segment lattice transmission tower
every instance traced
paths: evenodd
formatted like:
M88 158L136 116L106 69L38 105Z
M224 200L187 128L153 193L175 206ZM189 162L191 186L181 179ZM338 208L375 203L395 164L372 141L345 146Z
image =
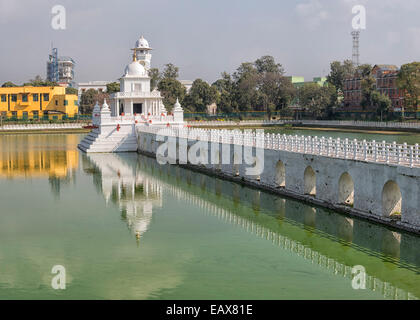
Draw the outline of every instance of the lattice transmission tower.
M359 60L360 56L359 51L359 41L360 31L352 31L351 33L353 40L352 57L352 61L355 66L359 66L360 62Z

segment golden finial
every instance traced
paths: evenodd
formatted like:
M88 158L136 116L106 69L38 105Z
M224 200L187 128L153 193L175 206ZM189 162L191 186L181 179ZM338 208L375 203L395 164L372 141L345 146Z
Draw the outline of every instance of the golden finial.
M133 53L133 62L136 62L137 61L136 50L134 50Z

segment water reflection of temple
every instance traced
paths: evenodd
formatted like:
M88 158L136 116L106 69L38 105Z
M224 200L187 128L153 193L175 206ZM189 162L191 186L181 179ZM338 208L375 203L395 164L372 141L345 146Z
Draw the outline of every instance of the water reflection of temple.
M401 234L362 220L350 218L272 195L175 166L161 166L153 159L137 155L95 154L88 157L100 169L102 176L99 182L105 198L115 203L127 212L127 222L131 227L139 220L143 222L143 230L149 227L150 217L144 209L149 203L150 213L153 206L162 205L162 191L186 203L202 208L203 213L212 215L269 241L280 248L291 252L337 275L348 279L350 284L352 267L363 262L367 272L367 288L381 293L384 297L392 299L416 299L419 291L399 287L401 278L407 279L406 284L416 283L418 268L418 256L415 250L418 245L418 239L407 234ZM136 182L138 187L143 186L137 201L135 197ZM380 259L365 259L374 255ZM140 223L135 226L140 230ZM135 207L140 209L136 214Z
M137 161L137 154L128 154L122 157L116 154L91 154L87 156L90 162L99 170L93 174L97 176L98 183L107 203L110 201L119 207L122 217L138 239L147 231L152 220L153 208L162 207L162 189L155 179L151 179L142 175L137 169L136 165Z

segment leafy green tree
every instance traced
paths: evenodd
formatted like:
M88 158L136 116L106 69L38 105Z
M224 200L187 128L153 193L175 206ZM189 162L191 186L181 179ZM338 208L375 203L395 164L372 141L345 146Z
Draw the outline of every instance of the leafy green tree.
M259 75L258 85L257 88L259 92L260 100L261 101L265 101L264 105L262 109L268 111L268 107L270 107L274 110L271 111L282 109L288 106L293 99L295 95L295 89L292 83L279 72L266 72ZM261 100L261 94L265 95L266 99Z
M218 93L217 98L218 109L223 112L246 111L256 110L263 111L267 111L269 115L273 111L287 107L292 100L295 94L295 89L291 82L284 76L284 70L281 64L276 63L272 56L263 56L254 62L243 62L231 76L227 72L222 73L222 78L214 82L212 86L216 88Z
M206 82L201 79L196 79L193 83L188 94L186 96L183 102L184 106L188 109L192 111L201 112L207 112L207 106L216 101L217 97L217 91L215 87L211 86Z
M94 89L88 89L88 90L82 93L79 104L79 112L82 114L91 114L94 106L96 103L98 96L98 92Z
M177 80L173 78L164 78L158 82L158 89L163 97L163 102L167 110L171 111L177 99L177 97L182 105L183 101L186 94L186 89L184 85L183 85Z
M112 94L118 92L120 92L120 83L118 82L110 82L112 83L108 83L106 86L107 89L106 90L108 94Z
M58 86L58 83L56 82L45 80L40 76L38 75L33 79L29 80L29 82L23 84L24 86L43 87L51 87Z
M257 96L258 74L257 70L254 65L254 64L250 62L246 62L241 64L238 68L233 74L233 79L235 84L233 92L233 98L238 110L243 111L249 111L254 109L255 104Z
M155 88L157 88L159 82L161 77L160 73L158 68L151 68L148 72L149 77L151 78L150 83L150 87L152 92Z
M375 92L372 92L371 97L372 105L376 107L377 113L377 114L381 116L381 122L382 120L382 116L385 114L388 118L389 110L390 112L392 106L392 102L390 98L388 96L377 91L373 91Z
M367 77L371 76L372 66L373 65L367 64L363 64L359 66L356 69L355 73L361 77L362 79Z
M277 64L272 56L265 55L267 56L263 56L255 61L255 65L256 69L259 74L268 73L277 73L283 75L284 71L284 70L281 64Z
M78 95L78 90L75 88L71 87L67 87L65 90L66 94L71 94Z
M232 79L231 75L224 71L221 75L221 79L216 80L212 85L216 90L217 94L216 102L218 107L218 111L225 113L231 113L236 111L233 95L234 91L234 83Z
M372 98L372 94L375 92L376 80L371 73L372 67L370 64L363 64L357 68L354 76L360 78L361 84L361 90L362 94L361 105L364 109L367 107L372 107L374 106Z
M397 82L399 89L403 91L404 97L404 108L411 109L416 111L419 105L420 87L420 62L413 62L406 64L402 65L399 72ZM417 118L417 111L416 116Z
M17 87L17 85L9 81L8 81L4 83L3 82L2 87Z
M320 86L316 83L306 83L301 87L299 88L297 93L299 100L300 105L305 108L309 111L313 113L314 116L319 117L328 115L329 106L333 103L333 99L335 94L335 87L327 85L325 86Z
M343 91L344 81L347 78L354 76L356 69L351 60L344 60L342 64L340 61L335 61L331 62L330 67L330 72L327 77L327 81L331 88L335 88L335 91L333 104L336 105L339 103L338 98L343 95Z
M173 63L170 63L166 64L163 72L162 77L168 79L177 79L179 75L179 68L172 64Z

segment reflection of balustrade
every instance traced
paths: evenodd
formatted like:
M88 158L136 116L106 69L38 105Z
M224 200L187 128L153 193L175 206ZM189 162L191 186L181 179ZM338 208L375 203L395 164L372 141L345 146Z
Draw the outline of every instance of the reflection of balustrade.
M190 203L201 208L214 215L225 222L239 226L245 230L271 242L283 249L294 253L300 257L310 261L319 266L345 278L352 279L351 267L338 262L304 245L298 241L288 238L254 222L239 216L232 212L203 199L198 196L189 193L169 184L164 184L166 190L170 191L174 197ZM385 298L396 299L417 299L415 296L386 282L367 274L366 277L366 287L373 291L379 291Z
M341 263L303 244L299 241L294 240L257 223L247 218L240 216L233 211L228 210L224 206L216 204L210 201L203 199L201 195L197 195L182 189L178 186L163 181L142 170L142 175L146 177L151 181L156 180L161 186L162 190L168 191L174 198L179 199L193 205L202 208L204 213L209 213L224 221L224 222L239 226L245 230L271 242L283 249L291 252L335 274L351 280L352 278L352 267ZM417 299L413 294L402 289L396 287L390 283L382 280L366 273L366 288L375 291L380 292L385 298L406 300Z

